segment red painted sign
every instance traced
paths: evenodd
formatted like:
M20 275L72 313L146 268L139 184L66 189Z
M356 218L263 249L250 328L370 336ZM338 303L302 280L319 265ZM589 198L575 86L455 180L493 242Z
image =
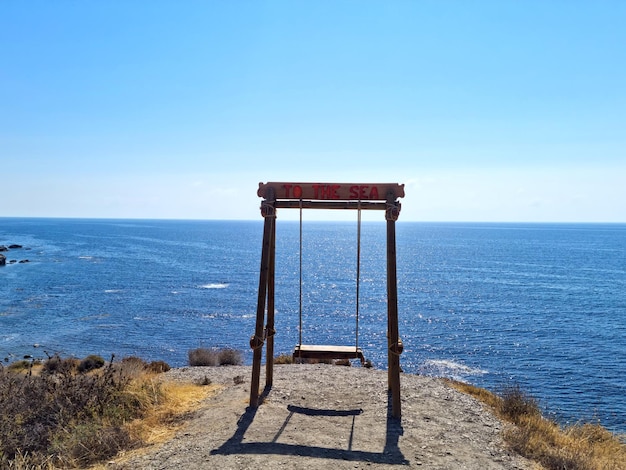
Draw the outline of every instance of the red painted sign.
M274 199L309 200L387 200L389 194L391 194L393 200L404 196L404 185L395 183L356 184L352 183L295 183L270 182L266 183L259 183L258 196L266 199L271 197L272 191Z

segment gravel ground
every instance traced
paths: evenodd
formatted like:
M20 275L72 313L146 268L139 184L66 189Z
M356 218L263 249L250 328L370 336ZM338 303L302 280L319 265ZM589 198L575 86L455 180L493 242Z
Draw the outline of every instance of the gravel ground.
M208 398L189 420L187 426L168 442L127 455L108 465L115 470L146 469L314 469L384 469L405 466L432 469L518 469L531 470L534 465L509 451L501 438L502 424L480 402L449 387L441 379L401 374L402 420L390 418L386 371L351 367L317 364L313 365L275 365L273 387L258 409L250 409L248 405L251 370L250 366L179 368L164 374L164 380L201 381L206 377L220 386L216 394Z

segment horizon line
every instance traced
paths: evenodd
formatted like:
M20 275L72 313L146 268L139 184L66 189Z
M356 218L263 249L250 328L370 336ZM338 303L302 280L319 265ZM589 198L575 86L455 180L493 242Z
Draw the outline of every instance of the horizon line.
M164 221L181 222L188 221L207 222L211 221L220 222L263 222L262 216L255 218L186 218L164 217L97 217L75 216L0 216L0 220L7 219L43 219L66 220L117 221ZM526 220L509 221L497 220L426 220L404 219L400 218L397 222L404 223L425 223L429 224L436 223L453 224L457 223L462 224L545 224L557 225L559 224L566 225L578 224L585 225L625 225L626 221L548 221ZM306 223L313 222L331 222L335 223L340 222L352 223L354 221L349 220L325 219L310 219L305 221ZM384 223L384 220L363 220L363 223ZM279 219L284 222L298 222L298 219L292 218Z

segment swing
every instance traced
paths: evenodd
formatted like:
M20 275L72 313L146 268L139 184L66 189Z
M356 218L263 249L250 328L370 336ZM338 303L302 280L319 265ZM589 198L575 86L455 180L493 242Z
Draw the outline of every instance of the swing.
M302 299L302 245L302 219L302 199L300 199L299 256L299 341L293 352L293 357L294 361L304 359L322 360L343 359L359 359L363 366L365 360L362 349L358 346L359 332L359 300L360 278L360 260L361 238L361 211L360 200L358 207L357 236L357 257L356 280L356 309L355 316L356 320L355 335L355 346L337 345L311 345L302 343L303 318Z
M249 343L253 353L250 389L250 408L257 408L260 404L260 381L263 346L266 341L266 363L265 392L270 392L273 382L274 359L275 269L276 209L294 209L300 207L300 235L302 240L302 209L339 209L380 210L385 212L387 249L387 337L388 359L388 385L391 401L391 415L395 418L401 418L400 374L400 356L402 349L398 328L398 310L396 256L396 233L395 224L399 216L401 206L398 198L404 197L404 185L393 183L314 183L271 182L259 184L257 195L262 198L261 213L264 219L255 328ZM363 354L358 345L358 293L360 273L360 213L357 258L357 322L355 346L307 345L302 344L301 327L299 343L293 355L302 358L357 358L363 360ZM300 298L300 325L302 325L302 302ZM267 323L264 327L266 309L267 313ZM302 287L302 274L300 274L300 284Z

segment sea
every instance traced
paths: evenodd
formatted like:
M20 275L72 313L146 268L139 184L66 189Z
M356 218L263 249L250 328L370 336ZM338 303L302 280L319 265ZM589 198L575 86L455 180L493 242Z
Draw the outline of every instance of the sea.
M396 223L399 326L404 348L400 364L405 373L454 378L496 391L517 385L537 399L547 415L563 424L597 421L615 433L626 433L626 224L433 223L403 222ZM190 349L231 347L241 351L247 364L251 363L250 337L255 329L263 221L131 220L0 218L0 245L23 245L4 252L8 263L0 269L0 360L5 364L26 357L43 358L52 354L81 357L94 353L109 357L139 356L147 360L163 360L175 367L186 366ZM303 222L278 220L276 242L276 354L290 354L297 343L312 344L358 345L377 369L387 368L386 222L363 221L360 233L355 222Z

